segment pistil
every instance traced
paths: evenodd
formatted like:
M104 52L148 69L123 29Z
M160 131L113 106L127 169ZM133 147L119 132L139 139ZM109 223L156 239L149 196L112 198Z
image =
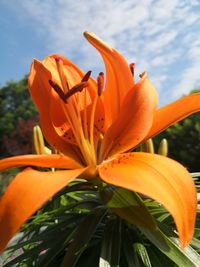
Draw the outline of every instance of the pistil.
M55 60L57 67L57 68L61 82L63 90L64 90L64 94L65 93L69 91L69 89L68 83L66 77L64 73L64 67L62 58L58 57L56 57Z

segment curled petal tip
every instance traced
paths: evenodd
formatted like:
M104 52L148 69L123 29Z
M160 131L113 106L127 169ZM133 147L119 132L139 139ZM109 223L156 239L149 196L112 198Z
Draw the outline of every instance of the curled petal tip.
M84 31L83 34L87 39L87 37L86 36L92 33L88 31Z
M83 34L86 39L94 38L98 38L93 32L85 31Z
M101 47L103 50L107 50L109 52L113 51L113 48L97 36L94 33L86 31L83 33L85 38L93 45L98 48L99 47Z

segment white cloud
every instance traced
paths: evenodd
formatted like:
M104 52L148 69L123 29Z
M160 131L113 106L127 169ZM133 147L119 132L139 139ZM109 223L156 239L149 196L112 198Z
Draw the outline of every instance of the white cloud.
M199 1L191 0L145 0L141 1L131 0L111 0L107 1L97 0L92 1L88 0L77 1L71 0L28 0L12 0L8 1L4 0L5 4L16 11L16 13L22 20L32 22L35 31L42 36L47 48L47 54L54 51L62 53L79 64L85 69L98 68L100 60L96 53L82 38L82 31L89 30L94 32L120 51L131 62L136 62L138 68L137 73L147 69L151 78L155 82L160 93L167 91L169 100L189 91L200 84L200 5ZM169 88L174 88L172 93ZM162 102L166 102L166 97Z
M185 94L192 89L199 88L200 88L200 38L199 38L192 44L188 52L189 61L189 65L186 65L186 66L182 74L181 74L179 82L173 94L173 96L177 97L178 96L184 94Z

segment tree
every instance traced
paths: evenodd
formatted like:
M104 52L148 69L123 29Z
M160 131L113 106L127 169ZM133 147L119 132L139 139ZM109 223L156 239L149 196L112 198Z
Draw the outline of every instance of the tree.
M38 123L38 115L37 110L33 103L28 90L27 81L27 76L18 82L8 82L4 87L0 89L0 137L1 135L0 144L0 152L1 156L5 156L12 155L21 154L25 151L30 154L31 150L31 141L32 127ZM28 127L24 127L27 122ZM29 142L28 148L25 149L25 143L27 148ZM25 135L24 131L27 133ZM26 132L24 129L26 128Z

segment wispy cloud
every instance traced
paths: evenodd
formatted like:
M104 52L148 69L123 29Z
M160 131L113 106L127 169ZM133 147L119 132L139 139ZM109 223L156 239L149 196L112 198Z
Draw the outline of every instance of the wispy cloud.
M97 0L90 1L58 0L34 0L30 1L24 0L19 1L11 0L4 3L11 8L16 10L16 14L24 20L31 20L35 30L43 39L46 44L47 54L53 51L62 53L79 64L85 69L92 68L101 70L100 60L93 49L82 39L82 32L85 30L93 31L116 48L131 62L136 61L138 73L145 69L156 86L159 92L162 96L163 103L188 92L195 87L200 85L200 2L193 0L189 1L183 0L144 0L140 2L135 0L111 0L107 1Z

